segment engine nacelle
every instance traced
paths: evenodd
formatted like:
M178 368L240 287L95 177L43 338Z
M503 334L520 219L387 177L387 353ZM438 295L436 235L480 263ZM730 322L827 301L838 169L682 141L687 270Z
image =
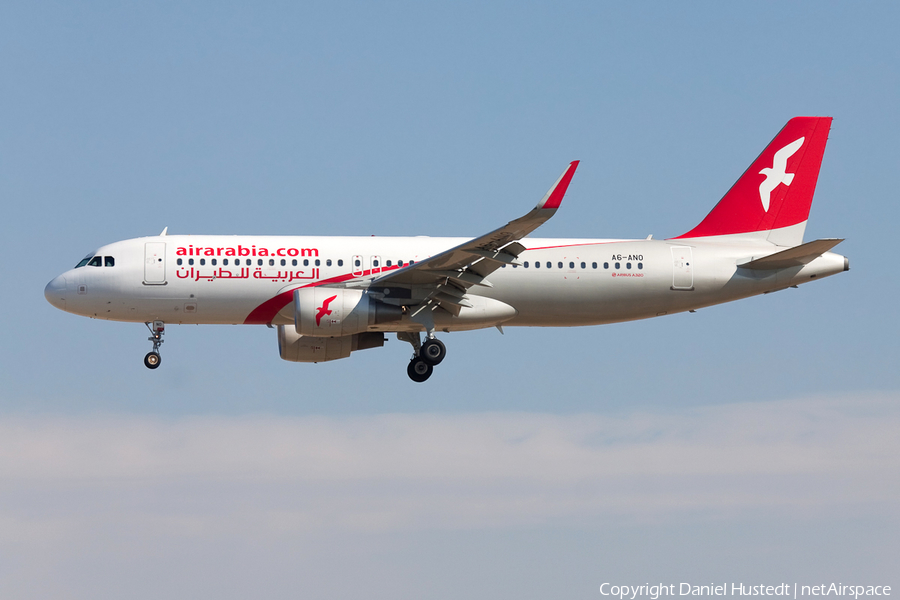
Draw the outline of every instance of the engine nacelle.
M348 357L352 351L384 346L385 336L378 332L369 332L340 337L322 337L302 336L288 326L277 326L279 352L282 359L295 362L324 362Z
M394 321L399 321L403 314L399 307L385 304L375 301L365 291L353 289L318 287L297 288L294 292L295 329L299 335L336 338L368 331L368 326Z

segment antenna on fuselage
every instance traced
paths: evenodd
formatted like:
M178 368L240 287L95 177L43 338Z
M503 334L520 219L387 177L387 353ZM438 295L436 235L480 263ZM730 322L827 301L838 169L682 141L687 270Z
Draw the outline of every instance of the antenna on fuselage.
M167 227L165 227L159 235L160 237L168 235L167 234Z

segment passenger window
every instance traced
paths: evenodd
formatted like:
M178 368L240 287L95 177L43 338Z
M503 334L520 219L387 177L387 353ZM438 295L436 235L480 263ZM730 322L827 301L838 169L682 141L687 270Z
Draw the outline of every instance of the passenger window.
M205 266L205 259L203 258L200 259L200 264L201 266Z
M215 266L217 263L217 259L213 258L212 260L211 258L211 265Z
M358 259L357 258L354 262L355 267L360 267L361 265L361 261Z
M269 266L274 266L274 263L275 265L274 259L269 259Z
M615 266L615 269L619 270L621 266L619 262L616 262L614 266Z
M563 264L562 262L558 262L558 268L562 269L563 268ZM572 265L573 267L575 266L573 265Z
M328 267L332 266L332 261L331 259L327 259L326 262L326 266L328 266Z
M115 261L114 257L108 256L104 258L104 263L106 267L114 267L115 265Z
M599 268L598 267L598 263L594 262L592 264L592 268L595 269Z
M627 263L626 264L626 268L630 270L632 268L632 264L629 262Z
M540 268L541 263L539 261L535 261L535 268Z
M374 261L373 259L373 265L374 267L378 267L379 266L379 262L376 258Z
M546 264L547 268L551 268L552 267L552 263L549 261L548 260ZM562 266L560 262L560 267Z
M180 258L178 258L176 262L178 266L181 266L183 262L184 261Z
M226 258L227 259L223 259L223 264L224 266L228 266L229 262L230 261Z
M610 268L609 267L609 263L608 262L604 262L603 264L603 268L606 269Z
M581 262L581 269L586 269L586 264L585 262Z
M529 268L529 262L527 261L525 261L523 265L524 268Z
M404 263L404 261L402 260L398 260L398 265L399 267L403 267Z
M337 264L339 267L343 266L343 261L342 259L338 259Z
M263 261L262 259L258 259L258 266L262 266L263 265ZM202 260L201 263L202 265Z
M642 271L643 265L640 261L637 265L637 268Z
M321 260L317 259L315 261L315 266L320 266L320 261Z
M392 266L392 262L391 260L387 260L386 262L386 266L388 267Z
M308 259L304 259L303 262L303 266L309 266L309 261Z
M190 265L194 265L194 260L195 259L191 258L188 260L188 264Z
M293 259L292 262L292 266L297 266L298 262L296 259Z
M415 261L411 260L409 261L409 265L411 265L415 264Z
M285 259L281 259L280 264L282 266L286 266L286 261Z
M102 257L98 256L94 256L88 263L88 266L93 266L98 267L102 266Z

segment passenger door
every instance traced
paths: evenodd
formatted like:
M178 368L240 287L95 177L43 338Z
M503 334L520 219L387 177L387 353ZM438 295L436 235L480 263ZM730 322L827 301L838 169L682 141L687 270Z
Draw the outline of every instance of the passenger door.
M692 248L687 246L672 246L671 250L673 262L673 283L671 289L689 291L693 290L692 255Z
M145 247L144 278L144 284L149 285L166 285L166 266L165 256L166 246L165 242L146 242Z

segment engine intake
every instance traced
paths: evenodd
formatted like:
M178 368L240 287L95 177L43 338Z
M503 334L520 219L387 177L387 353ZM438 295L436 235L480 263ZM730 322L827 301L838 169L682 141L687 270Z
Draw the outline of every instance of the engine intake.
M400 320L403 314L399 307L385 304L374 300L363 290L320 287L297 288L294 292L295 332L301 335L334 338L366 332L369 326Z

